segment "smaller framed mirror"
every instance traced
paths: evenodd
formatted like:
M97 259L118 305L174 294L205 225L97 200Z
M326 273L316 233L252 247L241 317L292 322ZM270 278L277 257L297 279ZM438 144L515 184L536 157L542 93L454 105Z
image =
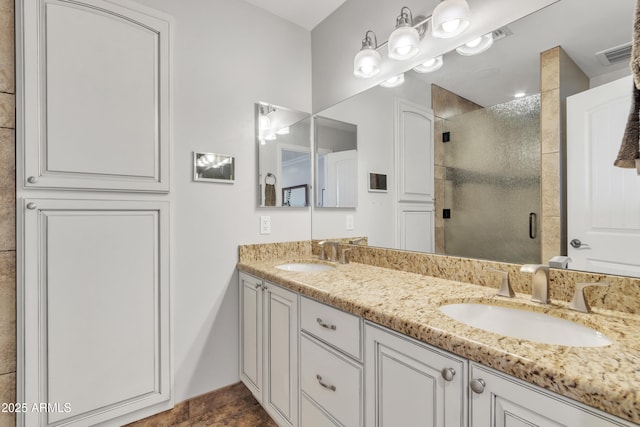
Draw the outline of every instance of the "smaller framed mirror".
M358 194L357 190L358 178L357 166L358 162L357 151L357 125L320 116L314 116L314 125L316 180L316 207L349 208L357 208Z
M311 123L310 114L259 101L255 106L255 113L256 121L255 125L258 156L258 207L304 207L309 206L309 190L311 186L312 175L311 170Z
M235 161L234 157L222 154L199 152L193 152L193 181L199 181L212 182L233 183L235 175Z

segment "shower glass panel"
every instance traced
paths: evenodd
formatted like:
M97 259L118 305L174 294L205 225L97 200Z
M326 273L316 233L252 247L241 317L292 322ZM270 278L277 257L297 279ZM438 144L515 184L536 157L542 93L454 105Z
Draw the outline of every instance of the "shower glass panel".
M444 130L450 132L450 141L444 144L445 184L445 199L444 208L450 210L450 218L444 218L445 252L452 255L501 261L524 263L540 263L539 211L540 206L540 95L535 95L494 106L480 109L447 119L444 124Z

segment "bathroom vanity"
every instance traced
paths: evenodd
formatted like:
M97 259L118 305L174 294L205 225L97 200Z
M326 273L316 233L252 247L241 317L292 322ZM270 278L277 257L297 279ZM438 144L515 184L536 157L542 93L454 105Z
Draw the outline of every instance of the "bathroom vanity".
M567 302L554 300L548 306L532 303L529 295L518 293L512 299L497 297L494 288L358 263L328 265L326 271L286 271L276 267L283 264L321 263L307 254L275 253L273 257L249 256L240 248L240 377L279 425L302 426L402 426L416 425L451 426L633 426L640 422L640 401L636 394L640 381L636 371L640 348L634 337L640 323L638 315L602 309L586 314L569 311ZM496 334L451 319L439 310L440 306L462 302L502 306L544 313L598 330L613 341L610 345L598 347L574 347L538 343Z

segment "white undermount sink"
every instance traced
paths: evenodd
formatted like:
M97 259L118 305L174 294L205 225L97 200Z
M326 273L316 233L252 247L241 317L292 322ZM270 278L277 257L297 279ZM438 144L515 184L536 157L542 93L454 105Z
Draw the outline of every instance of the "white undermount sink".
M320 272L324 271L333 270L335 267L326 264L312 263L305 263L303 262L299 263L293 262L295 263L289 263L277 265L276 268L287 271L300 272Z
M610 345L613 341L597 331L585 326L576 323L537 312L512 308L495 306L478 303L460 303L441 306L439 310L448 316L465 324L509 337L548 344L578 347L598 347Z

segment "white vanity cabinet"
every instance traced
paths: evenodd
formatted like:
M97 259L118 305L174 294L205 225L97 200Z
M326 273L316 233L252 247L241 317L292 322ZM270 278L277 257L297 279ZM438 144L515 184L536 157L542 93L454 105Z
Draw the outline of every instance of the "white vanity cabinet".
M462 427L466 426L467 388L467 361L463 359L405 336L380 327L366 322L365 327L366 417L366 426L391 427L397 426Z
M333 426L358 427L364 425L363 413L364 409L362 350L362 319L308 298L301 297L300 370L301 400L301 427Z
M298 420L298 297L295 293L244 273L239 273L240 326L240 378L273 419L281 426L298 426Z
M631 423L550 392L536 386L481 365L470 362L470 427L523 427L527 426L546 427L574 426L579 427L630 427L636 425Z

